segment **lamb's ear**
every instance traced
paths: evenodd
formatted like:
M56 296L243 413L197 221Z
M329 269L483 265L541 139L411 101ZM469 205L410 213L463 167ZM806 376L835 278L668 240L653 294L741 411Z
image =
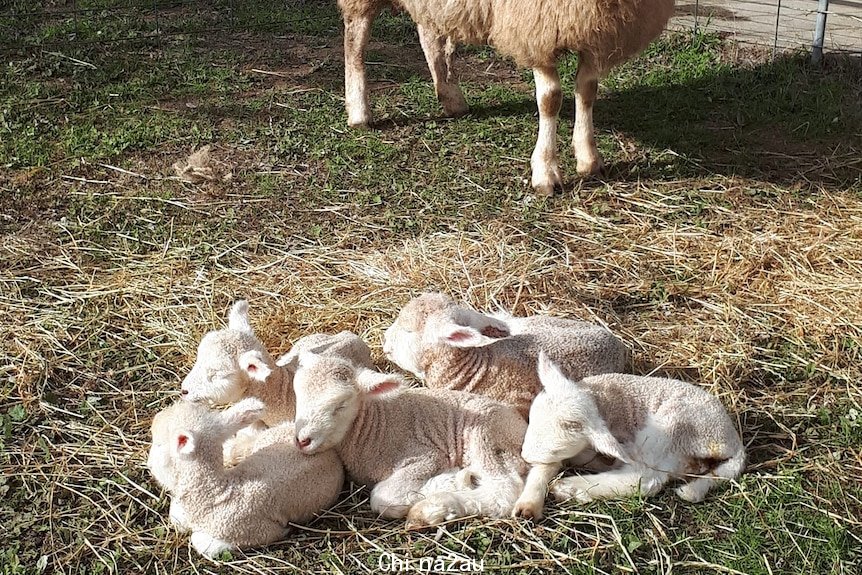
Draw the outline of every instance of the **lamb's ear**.
M196 446L196 442L194 434L190 431L185 430L178 432L175 438L175 448L177 453L181 456L188 456L194 453Z
M486 346L495 343L500 338L494 337L501 332L488 330L493 336L486 335L474 326L460 324L449 318L442 318L429 324L430 333L426 334L430 341L447 344L456 347L469 348Z
M382 373L368 369L360 369L356 375L356 382L363 392L370 395L381 395L399 388L404 384L404 380L400 375L394 374Z
M251 350L241 354L238 361L241 369L252 379L263 383L272 372L271 368L267 364L261 352L256 350Z
M249 303L245 300L239 300L233 304L230 310L228 318L228 329L246 332L252 334L254 333L250 323L248 314L249 308Z
M494 339L499 339L511 336L511 328L507 322L500 316L482 314L471 309L462 307L457 309L455 320L458 324L469 326L477 330L484 336Z
M625 449L609 431L602 420L591 422L584 432L585 434L596 451L613 457L627 463L631 462Z
M545 391L552 395L562 393L571 388L573 384L562 372L557 364L542 350L539 354L537 365L539 379Z
M223 420L227 425L241 428L251 424L259 420L265 409L264 403L257 398L250 397L243 399L224 411L222 415Z
M299 363L299 351L295 350L293 348L276 360L276 366L285 368L295 373Z

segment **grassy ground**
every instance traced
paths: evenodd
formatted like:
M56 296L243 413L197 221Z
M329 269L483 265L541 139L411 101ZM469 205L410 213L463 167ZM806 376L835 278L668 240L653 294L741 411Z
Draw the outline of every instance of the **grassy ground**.
M386 16L377 23L369 56L376 129L357 133L345 127L339 18L332 4L309 0L286 7L265 2L178 3L157 13L101 11L101 7L133 4L104 0L76 4L94 10L74 23L68 15L0 17L1 36L46 47L22 52L5 48L0 83L0 468L0 573L376 572L382 560L455 555L503 572L772 573L858 573L862 567L862 394L862 109L862 76L858 62L829 62L824 70L812 70L800 54L769 60L714 37L667 36L603 82L595 114L600 146L610 167L606 180L578 181L569 149L562 155L569 188L558 199L534 199L526 184L537 124L530 77L485 49L462 49L458 68L473 113L459 121L441 118L412 26L403 17ZM341 504L279 545L232 557L222 566L199 558L166 522L167 502L144 469L150 417L173 399L203 332L221 325L230 302L249 297L255 326L274 353L305 332L350 329L367 337L383 367L380 333L410 296L424 289L440 289L482 308L500 303L521 315L542 310L602 322L631 344L638 373L655 371L699 382L721 397L741 428L750 456L748 474L701 505L685 505L667 493L655 498L589 505L553 505L542 523L468 520L430 533L404 532L400 523L379 521L367 510L365 491L348 487ZM176 179L171 165L209 142L216 179L195 186ZM573 124L569 98L559 134L564 145ZM567 94L571 94L575 59L562 65ZM159 38L104 44L106 40L155 33Z

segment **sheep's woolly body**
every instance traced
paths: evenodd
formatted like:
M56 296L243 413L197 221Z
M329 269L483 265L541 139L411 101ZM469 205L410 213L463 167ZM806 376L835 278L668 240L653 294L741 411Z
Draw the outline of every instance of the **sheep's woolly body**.
M460 306L442 294L426 293L415 298L406 305L387 332L384 350L401 367L423 378L428 387L467 391L482 394L516 407L523 417L527 417L531 402L541 388L536 368L538 354L543 351L560 364L568 376L578 379L594 374L626 371L629 363L629 351L623 343L606 329L586 322L543 316L520 318L508 316L486 316ZM501 339L475 347L457 347L438 338L447 328L460 326L472 327L488 337Z
M155 477L172 495L172 510L181 510L184 526L194 532L193 543L208 538L217 541L222 547L198 549L203 553L213 554L226 547L248 547L266 544L282 538L290 522L305 522L336 501L343 481L343 470L336 454L330 450L311 456L301 454L293 445L294 429L292 423L287 422L263 431L256 437L251 453L235 467L226 470L222 462L222 440L235 430L218 421L221 415L199 404L180 402L165 409L154 418L152 428L153 442L148 463ZM190 438L184 441L194 441L194 453L183 456L174 451L177 438L183 434Z
M457 43L490 45L501 53L512 58L521 66L535 68L555 65L558 57L566 51L589 53L603 69L607 69L641 50L662 31L673 11L674 0L507 0L394 0L394 4L406 10L416 23L448 36ZM341 8L348 12L359 11L361 6L380 3L360 0L340 0Z
M517 473L527 472L518 455L527 424L516 413L502 405L481 396L466 393L416 388L393 392L380 397L362 398L357 418L337 450L339 455L352 478L362 484L373 485L391 476L394 471L408 461L419 462L438 473L453 468L470 468L481 469L498 468L513 469ZM482 448L493 437L496 453Z
M512 408L483 396L449 390L405 389L389 391L401 383L399 377L356 368L342 360L307 354L301 359L295 382L298 401L297 424L297 444L308 453L334 446L353 480L373 487L370 499L372 509L389 518L407 517L416 525L425 525L472 514L500 517L509 514L522 488L526 466L519 454L526 427L524 419ZM474 488L469 477L479 477L479 487Z
M527 461L545 467L546 474L527 478L528 490L535 492L558 469L561 462L589 448L615 457L623 463L612 470L592 475L579 475L559 480L551 490L558 499L576 498L581 502L636 494L651 495L659 491L669 479L676 478L686 482L675 491L682 499L692 502L701 501L716 481L738 478L745 468L745 450L736 428L719 400L701 388L678 380L622 374L603 374L575 381L568 378L544 355L539 360L539 373L544 389L536 398L531 409L531 422L525 438L522 454Z

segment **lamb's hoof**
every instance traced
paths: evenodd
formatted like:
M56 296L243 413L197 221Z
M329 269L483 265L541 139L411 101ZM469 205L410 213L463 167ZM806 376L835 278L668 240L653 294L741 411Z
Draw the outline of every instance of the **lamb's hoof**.
M517 501L512 512L512 517L517 518L521 518L529 520L537 521L541 519L543 515L543 502L533 501Z
M235 549L235 546L227 542L215 538L205 532L197 531L192 534L190 540L191 544L200 554L210 558L216 558L223 552Z
M605 167L601 157L596 157L590 159L577 161L577 172L580 176L584 177L601 176L605 174Z
M444 522L453 520L463 516L464 512L456 497L447 493L434 493L412 506L407 515L406 524L407 529L416 529L434 526Z

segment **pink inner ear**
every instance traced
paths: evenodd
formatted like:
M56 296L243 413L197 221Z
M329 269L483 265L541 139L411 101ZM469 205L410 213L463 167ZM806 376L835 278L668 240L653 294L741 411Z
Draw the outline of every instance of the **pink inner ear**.
M182 448L186 446L188 440L188 436L184 435L179 435L177 439L177 442L178 448Z
M388 380L380 383L376 385L368 392L372 395L376 395L383 394L396 389L400 386L400 382L392 380Z
M468 341L473 338L472 332L465 330L456 330L448 334L447 341L458 342Z
M250 363L247 368L248 371L252 373L256 372L258 369L258 368L254 363Z

